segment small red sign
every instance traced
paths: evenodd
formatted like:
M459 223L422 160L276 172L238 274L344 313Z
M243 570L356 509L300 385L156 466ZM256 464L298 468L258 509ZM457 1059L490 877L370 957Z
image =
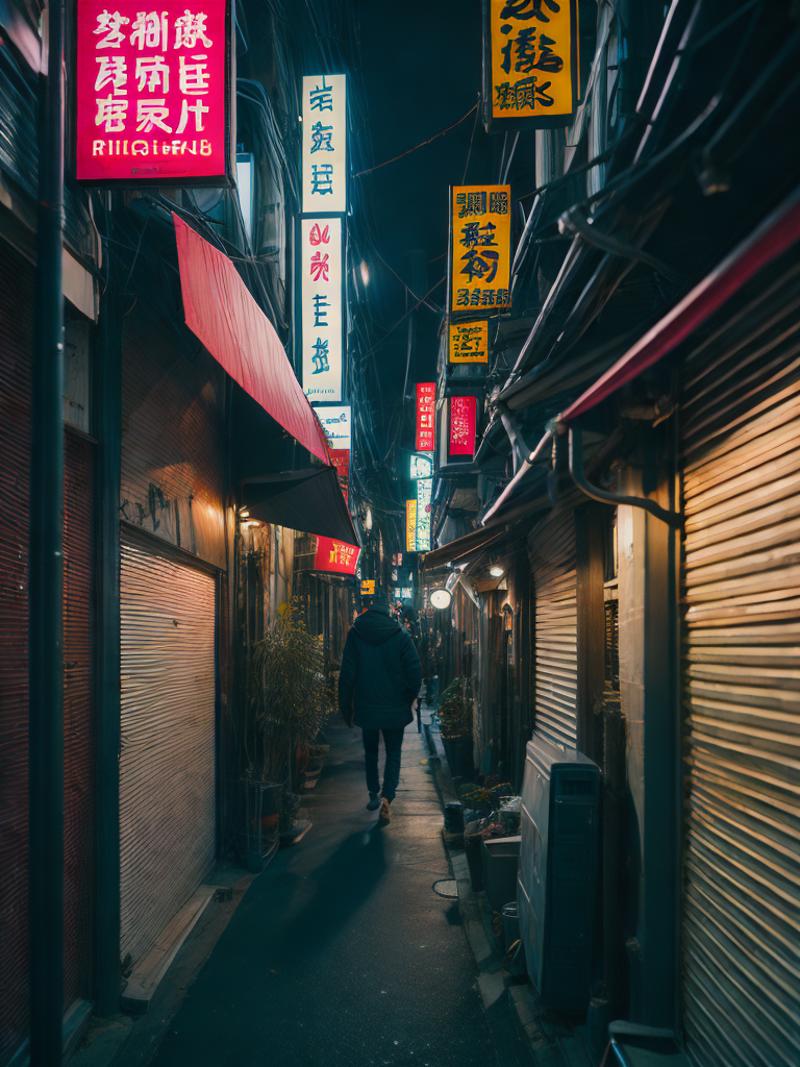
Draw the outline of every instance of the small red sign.
M357 546L323 536L318 536L313 570L349 575L355 575L360 550Z
M157 10L147 10L136 0L77 0L76 143L76 178L96 182L183 181L225 179L228 171L229 44L227 0L161 0Z
M349 479L350 451L346 449L329 449L329 453L332 465L336 468L338 481L343 495L346 502L348 502L349 494Z
M431 452L435 450L435 423L436 389L435 383L416 383L416 427L415 450L423 452Z
M475 445L477 400L474 396L452 396L449 402L449 455L454 456L473 456Z

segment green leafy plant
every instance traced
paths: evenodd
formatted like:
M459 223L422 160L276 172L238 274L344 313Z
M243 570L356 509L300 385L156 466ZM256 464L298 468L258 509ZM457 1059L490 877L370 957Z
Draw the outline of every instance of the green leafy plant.
M445 741L452 741L471 736L472 730L472 718L473 712L470 679L463 677L457 677L447 686L442 695L438 713L442 737Z
M309 632L302 615L300 601L294 600L283 608L278 618L252 647L248 667L248 725L246 778L285 782L295 747L312 743L332 709L332 693L325 676L322 638Z

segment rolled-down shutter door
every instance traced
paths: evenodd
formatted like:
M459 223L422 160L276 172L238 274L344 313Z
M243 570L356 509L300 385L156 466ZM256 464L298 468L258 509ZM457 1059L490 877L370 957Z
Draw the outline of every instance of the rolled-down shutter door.
M800 1039L797 942L800 911L800 795L800 325L800 291L796 278L773 286L740 311L720 333L685 362L682 407L682 450L684 511L684 701L686 736L686 810L683 934L683 999L686 1046L692 1062L703 1067L777 1067L796 1063Z
M94 797L94 756L93 733L94 701L94 450L90 441L68 432L65 439L63 623L64 659L64 971L65 1008L78 998L89 999L91 990Z
M139 959L206 875L215 858L215 581L206 573L123 540L121 567L121 720L120 809L121 859L121 955Z
M576 694L577 688L577 645L576 568L574 515L571 509L549 515L531 535L531 557L534 580L535 614L535 730L552 742L574 748L577 740Z

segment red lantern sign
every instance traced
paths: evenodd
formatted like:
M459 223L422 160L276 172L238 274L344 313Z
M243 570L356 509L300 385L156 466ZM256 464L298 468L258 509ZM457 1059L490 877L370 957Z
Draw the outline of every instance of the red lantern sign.
M449 456L474 456L477 402L475 396L452 396L449 402Z
M435 421L436 387L435 383L416 383L416 451L425 452L432 452L435 448Z
M336 468L338 481L343 495L346 502L348 501L349 493L349 482L350 450L346 449L334 449L330 448L329 453L332 465Z
M227 182L230 172L230 57L229 16L227 0L161 0L157 10L146 11L137 0L77 0L76 145L76 179L93 182L210 184Z
M318 536L313 570L348 575L355 575L360 550L357 546L323 536Z

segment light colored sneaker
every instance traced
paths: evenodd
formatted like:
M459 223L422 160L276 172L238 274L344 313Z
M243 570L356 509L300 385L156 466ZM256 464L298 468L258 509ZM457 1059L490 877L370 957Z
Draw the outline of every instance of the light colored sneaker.
M379 819L381 823L386 824L390 822L391 818L390 801L384 796L380 801Z
M369 793L369 800L366 806L368 811L374 811L378 809L380 805L380 799L378 793Z

